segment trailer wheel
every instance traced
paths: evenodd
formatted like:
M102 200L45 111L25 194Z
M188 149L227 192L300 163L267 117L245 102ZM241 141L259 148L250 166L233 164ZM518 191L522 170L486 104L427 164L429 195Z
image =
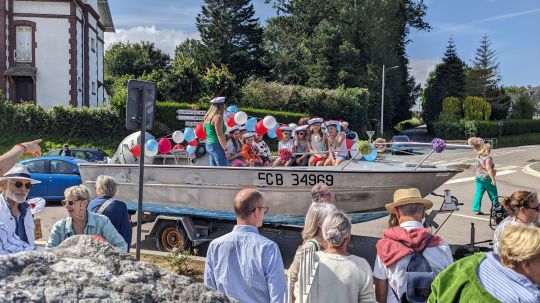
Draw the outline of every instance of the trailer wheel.
M189 247L189 242L183 229L179 227L178 222L166 221L167 222L162 222L156 232L156 245L160 251L170 252L174 249L183 250Z

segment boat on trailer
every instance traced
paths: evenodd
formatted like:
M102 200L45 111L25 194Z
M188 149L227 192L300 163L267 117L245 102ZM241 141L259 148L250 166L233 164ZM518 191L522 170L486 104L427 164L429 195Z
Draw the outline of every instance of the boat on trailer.
M311 188L318 183L326 183L331 189L334 204L349 215L353 223L369 221L388 215L383 206L392 201L394 190L401 188L417 187L425 197L462 170L430 165L421 165L381 159L372 162L360 160L351 160L332 167L218 167L206 166L208 162L206 158L201 158L191 165L187 161L170 163L155 158L152 164L145 165L144 174L144 192L143 211L162 215L183 216L204 219L235 220L232 202L236 193L243 188L255 188L261 192L270 211L265 217L265 223L295 225L303 225L305 215L311 203ZM135 211L137 207L139 175L139 164L82 163L79 168L83 182L93 191L96 178L100 175L108 175L114 177L118 184L118 192L115 198L125 201L130 211Z

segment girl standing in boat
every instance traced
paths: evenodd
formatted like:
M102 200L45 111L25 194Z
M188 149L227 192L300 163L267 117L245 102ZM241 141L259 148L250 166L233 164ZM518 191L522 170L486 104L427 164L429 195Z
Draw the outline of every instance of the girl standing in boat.
M310 156L309 162L309 166L323 166L327 158L326 149L326 138L322 130L321 125L324 119L320 118L313 118L308 121L309 126L308 139L308 149L310 153L315 153Z
M228 161L225 155L226 145L226 140L224 134L225 131L224 126L224 107L225 97L216 97L210 101L211 104L204 118L204 125L207 136L206 141L206 150L209 155L210 166L229 166Z
M329 156L325 163L325 166L334 166L339 164L347 159L348 154L346 142L346 136L344 132L338 132L337 126L340 122L334 120L326 122L327 130L328 128L327 143L330 151Z

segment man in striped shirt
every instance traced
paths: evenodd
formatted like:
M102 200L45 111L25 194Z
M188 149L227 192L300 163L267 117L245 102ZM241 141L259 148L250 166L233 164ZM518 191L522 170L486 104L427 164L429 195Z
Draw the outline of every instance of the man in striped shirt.
M242 302L286 302L287 292L283 262L277 244L259 234L257 228L262 226L264 215L269 209L266 205L261 193L253 189L243 189L234 198L234 208L237 219L237 224L231 232L211 242L207 252L204 276L205 285L222 292Z

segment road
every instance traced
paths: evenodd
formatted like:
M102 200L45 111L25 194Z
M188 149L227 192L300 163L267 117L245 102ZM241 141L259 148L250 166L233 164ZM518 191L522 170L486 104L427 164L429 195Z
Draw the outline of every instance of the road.
M452 244L466 244L470 242L470 224L475 222L476 234L476 241L490 240L494 232L489 228L489 215L477 216L472 212L471 207L475 189L474 178L474 171L472 167L461 172L434 192L442 194L445 189L449 189L454 196L464 205L448 219L439 231L439 235ZM540 161L540 145L495 149L492 154L497 170L497 180L499 195L508 195L515 191L525 189L540 192L540 174L533 176L525 172L527 166L536 161ZM465 164L472 165L474 161L473 152L469 150L448 150L441 154L434 154L429 159L431 163L442 165L458 165ZM382 231L387 225L387 217L377 220L353 225L353 234L369 238L371 243L382 235ZM49 231L54 223L66 215L64 210L59 203L50 203L40 214L44 236L41 240L48 239ZM415 155L396 155L392 158L409 162L419 162L424 156L425 151L418 150ZM482 205L482 211L488 215L490 208L490 203L486 193ZM434 209L439 209L443 198L428 196L434 203ZM153 241L147 240L142 245L142 249L155 249ZM447 215L441 214L434 220L441 224ZM143 233L151 230L152 224L146 224L142 227ZM135 244L135 234L133 241Z

